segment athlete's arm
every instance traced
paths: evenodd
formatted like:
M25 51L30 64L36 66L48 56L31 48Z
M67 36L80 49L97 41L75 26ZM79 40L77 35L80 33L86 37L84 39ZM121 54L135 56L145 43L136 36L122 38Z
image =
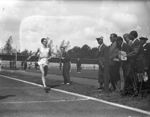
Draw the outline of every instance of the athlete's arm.
M38 47L38 50L27 58L27 60L31 59L31 57L35 56L39 53L40 49Z

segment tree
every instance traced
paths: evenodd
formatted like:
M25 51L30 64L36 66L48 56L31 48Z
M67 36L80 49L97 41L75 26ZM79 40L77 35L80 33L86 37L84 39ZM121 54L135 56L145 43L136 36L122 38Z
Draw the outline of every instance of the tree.
M92 59L96 59L97 57L98 49L95 47L91 49L90 56Z
M91 48L86 44L82 46L80 55L82 59L83 58L90 58L90 54Z
M20 51L20 55L24 56L28 56L32 54L32 51L29 51L26 49L24 50L21 52Z
M12 54L13 53L12 42L13 44L12 36L10 36L6 42L5 46L4 47L4 51L8 54Z
M68 51L69 54L71 58L80 58L80 54L81 48L77 46L74 47Z

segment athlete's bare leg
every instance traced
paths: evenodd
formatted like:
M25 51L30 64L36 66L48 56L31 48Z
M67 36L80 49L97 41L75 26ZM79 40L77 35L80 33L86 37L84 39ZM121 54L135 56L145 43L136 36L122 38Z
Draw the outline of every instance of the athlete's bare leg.
M40 65L40 70L42 74L42 82L44 87L46 87L46 84L45 73L43 65Z

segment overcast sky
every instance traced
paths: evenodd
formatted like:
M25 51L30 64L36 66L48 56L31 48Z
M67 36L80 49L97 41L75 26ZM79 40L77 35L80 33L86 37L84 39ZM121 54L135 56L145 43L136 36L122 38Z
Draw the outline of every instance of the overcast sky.
M26 49L35 51L40 45L40 41L42 37L50 37L53 41L54 46L59 45L62 40L70 40L71 47L76 46L82 46L87 43L91 47L96 47L97 45L95 38L100 36L104 36L104 42L108 45L110 44L109 35L114 32L121 36L125 33L127 33L133 30L137 30L140 36L147 36L150 40L150 2L146 1L102 1L89 1L84 0L81 2L77 1L61 0L54 0L46 1L48 0L42 1L38 0L34 1L24 0L20 1L12 0L6 0L4 1L0 1L0 48L4 45L9 36L12 35L13 39L13 45L14 47L22 50Z

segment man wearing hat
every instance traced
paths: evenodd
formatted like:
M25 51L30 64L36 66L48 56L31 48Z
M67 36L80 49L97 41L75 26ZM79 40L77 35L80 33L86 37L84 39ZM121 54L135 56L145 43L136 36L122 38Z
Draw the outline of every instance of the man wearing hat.
M102 89L104 84L104 76L103 78L104 72L104 51L106 47L106 46L103 42L103 38L105 37L102 36L97 38L96 39L99 45L98 47L98 51L97 55L99 68L98 75L98 81L99 85L98 89Z

